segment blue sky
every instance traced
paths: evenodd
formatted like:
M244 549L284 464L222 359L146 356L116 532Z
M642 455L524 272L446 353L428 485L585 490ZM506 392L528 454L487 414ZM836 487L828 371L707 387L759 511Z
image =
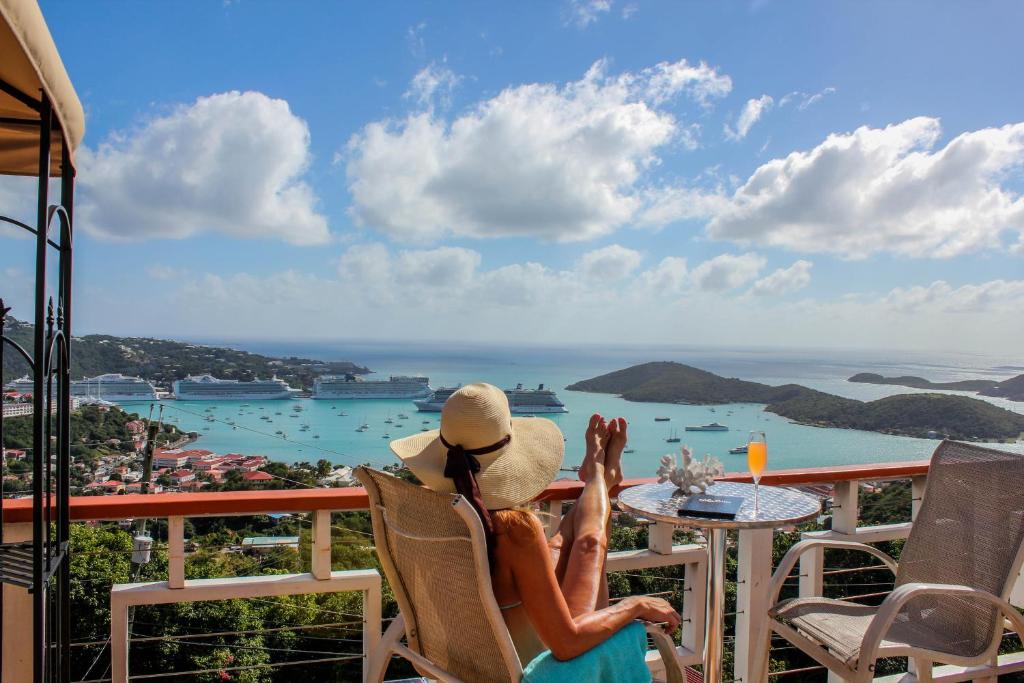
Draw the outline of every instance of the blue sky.
M188 337L451 339L839 346L1013 352L1024 330L1024 202L1020 199L1024 138L1019 35L1024 9L1018 3L802 2L667 3L595 0L543 3L278 3L238 0L201 3L42 2L42 8L87 113L85 148L79 155L78 330ZM0 234L0 270L15 277L30 272L27 242ZM20 211L17 185L7 183L0 197ZM27 286L6 295L24 307Z

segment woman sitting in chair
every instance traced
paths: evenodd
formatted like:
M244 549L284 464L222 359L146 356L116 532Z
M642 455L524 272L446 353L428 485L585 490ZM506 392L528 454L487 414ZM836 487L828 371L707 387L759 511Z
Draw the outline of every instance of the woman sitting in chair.
M608 422L598 414L591 417L585 436L585 456L578 475L584 483L583 493L549 540L538 517L526 506L555 479L564 455L564 437L555 422L544 418L512 418L505 393L489 384L472 384L453 393L442 410L440 430L414 435L391 443L392 450L426 486L436 491L462 494L480 514L488 544L493 590L525 670L525 680L546 680L559 669L559 660L570 660L596 648L616 662L616 681L650 680L642 654L646 647L645 631L635 620L659 623L670 633L680 625L680 617L666 600L643 596L630 596L609 606L605 566L608 546L611 490L622 481L621 457L627 441L627 422L621 417ZM579 680L572 676L562 681Z

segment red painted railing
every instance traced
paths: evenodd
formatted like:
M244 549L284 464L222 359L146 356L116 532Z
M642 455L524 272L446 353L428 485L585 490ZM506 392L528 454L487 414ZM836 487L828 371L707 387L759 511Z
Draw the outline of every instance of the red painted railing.
M232 492L143 494L100 496L75 496L70 501L70 518L76 521L121 519L141 517L160 518L171 517L222 516L276 512L287 513L320 510L359 510L368 508L368 499L362 487L345 488L269 490ZM766 473L761 479L761 484L790 486L864 480L872 481L902 479L928 474L928 461L903 462L779 470ZM581 494L582 484L577 481L562 480L554 482L538 497L538 501L573 500ZM32 518L31 499L4 501L4 520L6 524L30 522ZM721 479L728 481L751 481L750 473L730 473ZM656 479L626 479L621 488L652 482Z

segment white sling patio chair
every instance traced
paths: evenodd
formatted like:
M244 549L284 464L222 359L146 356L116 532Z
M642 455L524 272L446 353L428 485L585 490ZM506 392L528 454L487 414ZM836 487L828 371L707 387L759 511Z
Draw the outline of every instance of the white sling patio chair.
M998 651L1005 619L1019 635L1024 635L1024 618L1007 600L1024 560L1024 456L947 440L936 449L931 461L923 501L897 565L891 557L871 546L849 541L805 540L790 548L775 573L769 588L770 628L845 680L859 683L873 679L876 658L907 657L915 661L917 681L931 680L933 662L969 667L990 665ZM879 606L870 606L819 597L805 597L778 602L779 591L803 553L816 547L863 551L879 559L895 573L895 588Z
M408 660L421 675L445 683L519 683L524 672L492 590L482 523L474 509L462 496L437 493L370 468L360 466L354 473L368 493L376 551L400 609L400 615L393 620L368 662L368 681L375 683L382 681L392 654ZM654 625L647 629L662 656L668 683L685 683L671 638Z

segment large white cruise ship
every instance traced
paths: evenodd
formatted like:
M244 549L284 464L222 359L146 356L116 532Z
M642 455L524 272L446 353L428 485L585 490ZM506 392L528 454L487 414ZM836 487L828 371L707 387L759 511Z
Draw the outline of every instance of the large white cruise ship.
M564 405L552 390L545 388L544 384L540 384L537 389L524 389L521 383L513 389L506 389L505 394L509 401L510 410L512 414L540 414L563 413L568 412ZM436 389L427 399L412 401L420 412L440 412L445 402L459 387L447 387Z
M337 400L354 399L415 399L430 396L431 390L428 377L410 376L392 376L385 380L367 380L352 374L325 375L315 379L312 395L313 399L333 399Z
M291 398L296 391L290 388L286 382L275 377L268 380L243 381L230 379L219 379L207 374L206 375L192 376L173 382L174 397L179 400L266 400Z
M109 373L94 377L71 381L71 393L72 397L90 401L119 402L153 400L157 398L155 387L143 378L127 376L117 373ZM30 394L34 391L32 379L26 376L7 384L4 389Z

